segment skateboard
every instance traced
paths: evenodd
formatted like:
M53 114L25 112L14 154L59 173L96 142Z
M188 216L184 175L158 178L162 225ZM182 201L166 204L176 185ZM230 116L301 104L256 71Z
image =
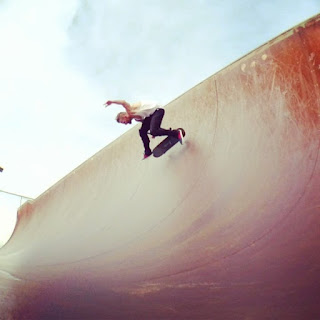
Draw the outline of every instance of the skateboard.
M175 137L169 136L166 138L159 144L153 149L153 156L157 158L158 157L162 156L164 154L176 144L179 142L179 139ZM177 128L180 129L182 130L183 137L186 134L184 129L182 128Z

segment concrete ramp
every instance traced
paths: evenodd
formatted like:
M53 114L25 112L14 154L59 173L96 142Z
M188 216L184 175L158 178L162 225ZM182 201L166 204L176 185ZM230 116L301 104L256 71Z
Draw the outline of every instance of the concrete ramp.
M187 132L185 144L176 146L160 158L141 161L142 147L138 132L138 125L84 163L31 203L26 204L18 211L18 223L10 240L0 251L1 313L9 319L282 319L320 319L320 166L319 157L320 135L320 16L316 16L264 45L201 83L167 105L163 127L183 127ZM152 142L154 146L159 142L158 138Z

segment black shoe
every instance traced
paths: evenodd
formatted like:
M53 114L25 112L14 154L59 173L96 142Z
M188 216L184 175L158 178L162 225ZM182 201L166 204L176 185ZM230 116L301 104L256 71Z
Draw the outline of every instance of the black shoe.
M149 152L145 152L143 158L143 160L147 158L152 155L152 151L147 151Z

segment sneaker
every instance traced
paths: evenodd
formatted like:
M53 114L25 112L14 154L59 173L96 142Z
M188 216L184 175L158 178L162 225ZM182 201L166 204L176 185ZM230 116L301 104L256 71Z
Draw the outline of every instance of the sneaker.
M144 160L148 158L148 157L152 155L152 154L151 150L150 152L145 152L143 156L143 159L141 160Z
M183 144L183 138L184 140L183 134L181 129L176 130L178 131L178 137L180 144Z

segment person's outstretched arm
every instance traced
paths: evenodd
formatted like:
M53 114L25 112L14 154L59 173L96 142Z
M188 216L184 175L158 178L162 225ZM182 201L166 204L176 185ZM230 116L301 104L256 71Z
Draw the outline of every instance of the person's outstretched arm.
M132 114L132 107L129 103L124 100L110 100L105 103L105 105L106 107L112 104L116 104L121 105L125 108L127 113L130 115Z

